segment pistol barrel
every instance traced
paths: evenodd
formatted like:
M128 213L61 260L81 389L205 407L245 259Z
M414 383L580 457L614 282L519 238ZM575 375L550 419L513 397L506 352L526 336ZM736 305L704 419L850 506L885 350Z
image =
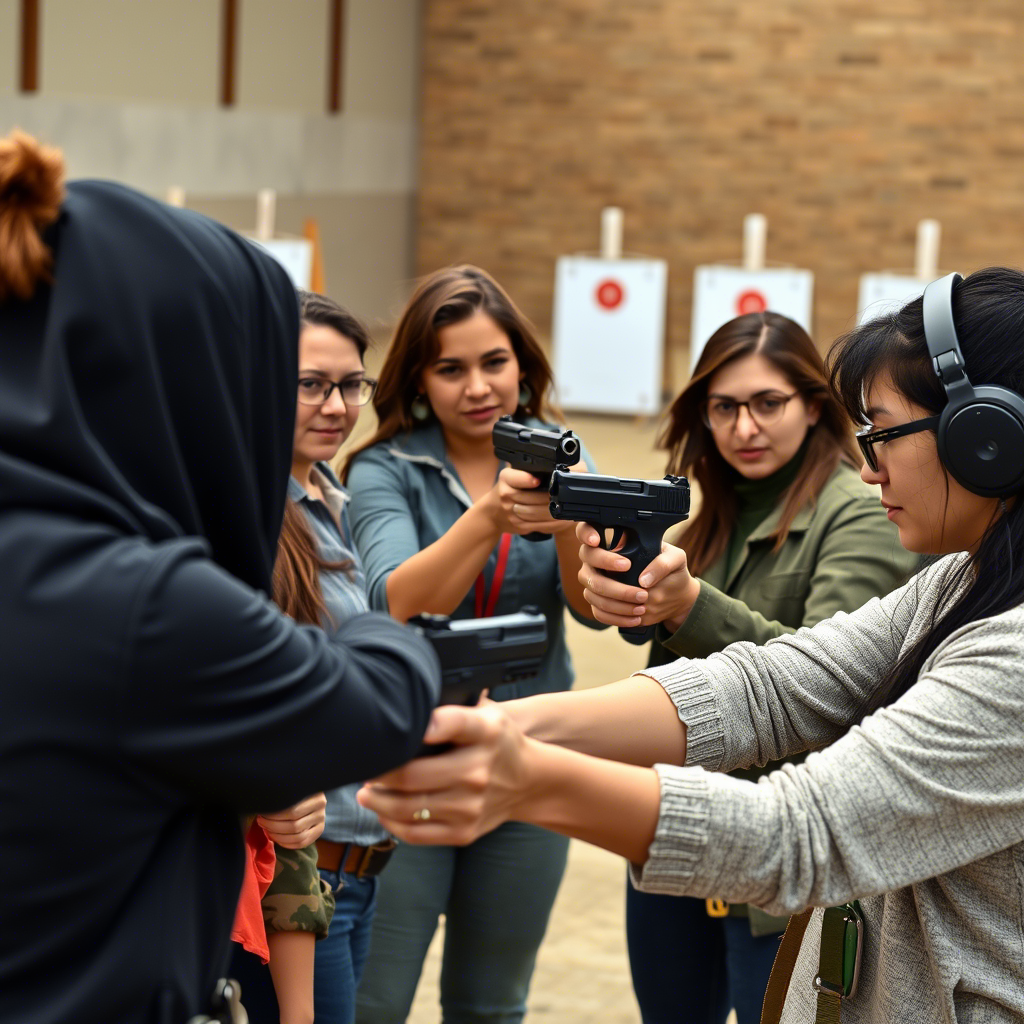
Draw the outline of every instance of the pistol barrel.
M494 426L492 436L496 456L516 468L546 476L560 465L569 466L577 464L581 456L581 445L571 430L551 431L524 426L507 417L502 417Z

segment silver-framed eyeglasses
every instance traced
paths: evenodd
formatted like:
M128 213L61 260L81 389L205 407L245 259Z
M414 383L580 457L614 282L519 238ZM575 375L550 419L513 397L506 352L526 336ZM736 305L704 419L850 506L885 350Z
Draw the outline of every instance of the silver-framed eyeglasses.
M871 470L877 472L878 466L874 445L888 442L897 438L924 431L937 429L940 417L932 416L881 430L874 430L872 426L867 426L856 434L856 438L864 458Z
M733 427L737 420L740 407L746 407L751 418L761 427L767 426L781 419L789 401L798 395L800 391L787 394L772 389L755 394L745 401L739 401L729 396L712 394L701 406L702 418L705 424L712 429L727 429Z
M346 406L362 406L368 403L372 397L378 382L374 379L365 377L345 379L339 383L322 378L309 377L298 380L298 400L301 404L309 406L321 406L327 401L334 389L338 389Z

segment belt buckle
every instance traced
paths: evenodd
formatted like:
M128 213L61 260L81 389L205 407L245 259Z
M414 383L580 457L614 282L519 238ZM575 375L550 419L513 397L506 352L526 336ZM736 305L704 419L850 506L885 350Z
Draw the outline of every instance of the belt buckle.
M357 878L363 878L371 864L375 850L373 846L366 846L363 850L355 870L353 873Z
M357 869L354 873L357 878L362 878L371 868L375 859L378 855L389 854L397 845L397 840L391 839L369 846L365 848L359 862Z

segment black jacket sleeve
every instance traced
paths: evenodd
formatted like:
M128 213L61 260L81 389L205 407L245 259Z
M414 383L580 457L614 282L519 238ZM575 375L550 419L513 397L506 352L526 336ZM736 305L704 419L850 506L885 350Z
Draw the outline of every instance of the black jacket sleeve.
M331 641L319 628L296 625L273 605L187 545L173 545L151 572L136 607L132 649L127 662L120 731L126 755L166 784L195 798L249 812L287 806L311 793L370 778L415 756L439 693L439 669L435 653L425 640L385 615L370 613L349 619Z

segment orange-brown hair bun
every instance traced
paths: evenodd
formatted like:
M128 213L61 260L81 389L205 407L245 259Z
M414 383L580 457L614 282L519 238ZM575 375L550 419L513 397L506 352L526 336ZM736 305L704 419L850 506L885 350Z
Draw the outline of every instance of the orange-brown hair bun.
M41 280L48 280L53 256L42 239L42 231L57 219L64 194L64 160L59 150L42 144L17 128L0 141L0 303L11 297L28 300Z

